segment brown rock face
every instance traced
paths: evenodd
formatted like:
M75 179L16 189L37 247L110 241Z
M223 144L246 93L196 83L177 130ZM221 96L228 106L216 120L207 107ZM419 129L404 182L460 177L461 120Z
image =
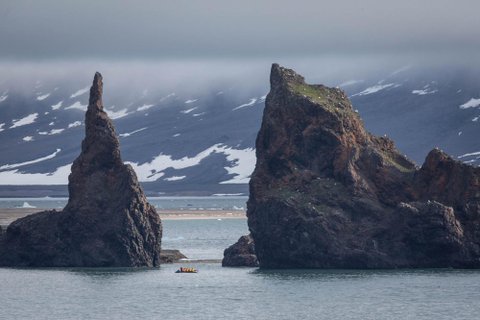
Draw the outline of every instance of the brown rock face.
M241 236L237 242L228 248L224 250L224 257L222 261L222 267L258 267L258 261L255 252L255 248L253 240L251 235Z
M267 97L262 125L256 141L257 163L251 179L247 216L260 266L267 268L387 268L410 267L480 267L480 170L454 160L439 150L431 151L421 169L397 151L392 141L387 138L373 136L365 130L362 122L344 93L338 89L306 84L303 78L293 71L273 64L271 74L271 90Z
M156 210L147 201L131 166L124 164L121 159L118 140L112 123L103 109L102 98L102 76L96 72L90 92L90 98L85 120L86 136L82 143L81 153L72 166L72 172L69 177L69 189L70 197L67 205L60 213L54 210L37 213L15 221L7 228L0 252L0 265L15 266L58 267L137 267L144 266L151 267L160 265L162 225Z

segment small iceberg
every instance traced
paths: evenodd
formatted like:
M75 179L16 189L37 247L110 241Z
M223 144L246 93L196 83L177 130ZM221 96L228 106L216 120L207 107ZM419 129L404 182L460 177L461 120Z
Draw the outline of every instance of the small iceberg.
M28 203L29 202L24 202L22 206L18 207L21 208L36 208L36 206L33 206Z

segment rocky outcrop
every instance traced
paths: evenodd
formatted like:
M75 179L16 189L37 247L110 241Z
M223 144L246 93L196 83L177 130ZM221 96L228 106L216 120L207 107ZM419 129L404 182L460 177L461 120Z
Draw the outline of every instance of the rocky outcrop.
M74 161L69 179L69 202L62 211L52 210L38 213L19 219L9 225L1 245L0 256L0 265L8 266L47 267L137 267L144 266L151 267L160 265L162 225L155 208L148 203L138 182L132 167L123 163L120 155L119 142L112 123L103 108L102 98L103 84L101 75L96 72L90 92L90 98L85 120L86 135L83 141L79 157Z
M386 268L421 267L480 267L480 169L456 161L438 149L431 151L421 169L397 151L392 141L385 137L376 137L366 131L361 120L343 91L339 89L305 83L304 78L292 71L273 64L271 72L271 91L267 96L262 125L256 141L257 164L251 179L247 213L249 228L255 243L256 252L261 268Z
M258 261L255 252L255 248L253 240L250 234L239 238L238 242L227 248L224 252L224 257L222 261L222 267L258 267Z
M162 264L169 263L173 263L178 262L183 259L187 259L188 258L179 251L180 250L170 249L162 249L161 253L160 258Z

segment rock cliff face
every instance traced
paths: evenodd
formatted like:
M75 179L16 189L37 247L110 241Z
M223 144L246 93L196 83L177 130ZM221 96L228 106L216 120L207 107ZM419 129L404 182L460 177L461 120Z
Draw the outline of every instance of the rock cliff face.
M257 163L251 179L247 216L260 266L267 268L386 268L411 267L480 267L480 170L454 160L440 150L432 150L420 169L397 151L392 141L385 137L376 137L365 131L362 121L343 92L339 89L305 83L304 78L292 71L273 64L271 72L271 91L267 96L262 125L256 141Z
M67 205L60 213L54 210L37 213L15 221L7 229L1 245L0 256L0 265L15 266L56 267L123 267L158 266L160 262L162 227L160 219L153 206L148 203L139 184L132 168L122 162L119 149L119 143L112 123L103 109L102 96L103 86L101 74L96 73L90 92L90 98L85 120L86 136L82 143L81 153L72 166L72 171L69 177L69 200Z

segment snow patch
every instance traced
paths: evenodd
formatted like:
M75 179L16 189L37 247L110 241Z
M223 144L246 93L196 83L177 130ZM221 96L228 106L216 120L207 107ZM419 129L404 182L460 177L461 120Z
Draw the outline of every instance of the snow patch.
M58 134L64 131L66 129L61 128L59 129L53 129L49 131L43 131L39 132L39 135L53 135Z
M181 135L180 133L177 133L172 136L173 137L177 137Z
M480 116L476 116L478 117L474 117L472 120L473 122L477 122L479 120ZM1 126L0 128L1 130Z
M173 159L171 155L166 155L161 153L150 161L142 164L132 162L128 162L134 169L140 181L145 182L155 181L165 175L162 171L169 168L176 170L182 169L198 165L204 159L211 155L212 153L225 154L227 158L233 165L224 168L231 174L236 174L235 178L220 183L248 183L249 177L253 171L255 164L255 149L249 148L242 150L235 149L221 144L216 144L192 157L185 157L178 159Z
M406 71L412 68L410 67L412 66L406 66L402 67L396 70L391 73L391 76L393 76Z
M26 136L22 138L23 141L28 142L35 140L33 138L33 136Z
M199 100L197 99L188 99L190 100L186 100L185 103L186 104L190 104L195 102Z
M79 90L74 93L69 97L71 98L75 98L84 94L88 92L90 88L89 87L85 87L85 88Z
M382 90L393 87L397 87L401 85L393 83L383 84L379 83L379 84L370 87L356 94L352 95L352 97L357 96L362 96L371 94L376 93Z
M147 129L149 127L143 127L145 128L138 129L128 133L125 133L119 134L119 137L128 137L134 134L142 131Z
M1 123L0 126L0 132L4 131L3 126L4 128L5 123Z
M50 122L49 125L49 126L53 126L55 123L54 122Z
M76 101L76 102L69 106L64 109L66 110L73 109L77 109L85 112L87 109L87 105L83 105L78 101Z
M212 196L224 197L233 196L241 196L245 194L241 193L234 193L230 194L226 193L214 193L216 194L212 194Z
M0 102L2 102L6 100L8 98L8 94L6 93L5 93L1 95L0 98Z
M195 107L185 110L180 111L181 113L186 114L187 114L197 109L199 107Z
M48 94L44 94L39 96L38 95L36 99L39 101L43 101L44 100L50 96L50 93L46 93Z
M168 181L177 181L182 180L186 178L186 176L174 176L166 178L163 180Z
M114 107L113 105L111 109L109 109L105 108L105 110L108 115L111 119L117 119L122 118L128 115L129 113L127 109L122 109L118 111L114 111L113 109Z
M12 123L13 123L11 127L9 128L14 128L22 126L27 125L34 123L38 116L38 113L34 113L18 120L13 120Z
M60 167L55 171L50 173L25 173L17 170L6 171L0 172L0 185L64 185L68 184L68 177L71 171L71 164L67 164L67 165Z
M421 95L426 95L433 94L437 92L437 90L431 90L431 91L428 89L424 89L420 90L414 90L413 89L412 94Z
M61 107L63 103L63 101L62 101L58 102L58 103L51 106L51 109L54 110L58 110L60 107L61 109Z
M82 122L81 124L81 121L75 121L75 122L68 124L68 128L72 128L76 127L81 126Z
M149 109L153 107L155 105L151 104L146 104L142 105L143 106L137 108L137 111L144 111Z
M480 155L480 151L477 152L469 153L464 154L460 156L457 157L460 159L467 157L476 156Z
M173 91L172 93L171 93L166 96L161 98L160 101L161 102L167 99L176 95Z
M429 84L428 84L424 86L423 89L418 90L414 90L413 89L412 94L421 95L426 95L433 94L439 91L436 89L431 88Z
M206 112L200 112L202 113L197 113L191 115L194 117L198 117L206 114Z
M62 150L60 149L55 149L57 150L53 153L49 155L36 159L20 163L12 164L8 164L1 166L0 165L0 170L6 170L15 169L24 166L33 164L52 159L53 158ZM4 181L0 179L0 181L2 181L3 182ZM45 183L40 183L43 184Z
M257 99L258 98L251 98L249 102L236 107L231 110L233 111L247 107L252 106L256 103Z
M231 148L224 148L223 151L227 156L227 160L231 162L234 166L225 167L229 174L233 174L235 175L232 179L225 181L220 182L220 184L247 184L254 169L256 161L255 149L251 148L243 149L240 150Z
M480 99L471 98L468 102L465 103L460 106L460 109L474 108L480 106Z

